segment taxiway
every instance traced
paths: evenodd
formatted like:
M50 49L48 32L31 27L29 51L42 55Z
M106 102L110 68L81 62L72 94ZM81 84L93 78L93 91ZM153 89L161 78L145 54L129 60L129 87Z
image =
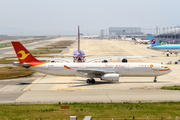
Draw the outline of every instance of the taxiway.
M178 85L180 84L180 69L179 65L166 65L172 69L171 73L157 78L157 83L153 83L154 77L120 77L119 81L118 83L114 83L103 81L96 79L96 84L87 84L85 80L88 78L74 77L66 77L46 75L40 73L36 73L31 77L0 81L1 86L3 81L3 86L0 87L0 103L8 103L27 104L46 104L62 102L140 102L138 101L147 102L177 101L180 101L179 91L169 91L159 89L163 86ZM111 56L156 56L151 58L144 58L128 59L129 62L140 62L157 63L161 63L165 64L170 61L174 61L179 58L174 55L170 55L170 57L166 57L166 55L156 51L147 49L147 46L151 45L137 45L132 43L128 41L106 40L90 39L81 40L81 49L87 54L108 53L104 55L94 56L92 57ZM32 43L25 45L28 49L32 49L35 47L39 47L43 45L53 42L49 40L39 43ZM77 43L71 46L69 49L62 52L71 56L76 48L77 50ZM3 55L13 54L13 48L8 48ZM53 41L63 40L65 39L70 39L67 37L62 38L58 38ZM122 62L115 59L113 59L112 62ZM20 81L21 84L17 84L15 81ZM7 91L7 89L12 90L13 91ZM75 36L73 39L76 40ZM10 81L8 82L4 82L5 81Z

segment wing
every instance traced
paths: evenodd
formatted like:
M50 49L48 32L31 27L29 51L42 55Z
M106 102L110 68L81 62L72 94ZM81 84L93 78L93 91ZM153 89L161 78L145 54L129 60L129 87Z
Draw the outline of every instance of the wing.
M149 58L153 56L106 56L108 57L104 57L92 58L86 59L85 63L86 62L89 63L90 62L101 61L102 60L113 59L118 58L116 59L130 58Z
M74 55L70 55L58 54L34 54L36 55L32 55L36 57L37 56L55 56L68 57L74 57Z
M40 57L36 59L41 60L43 60L56 61L69 62L70 62L70 63L74 61L72 59L60 58L46 58Z
M91 69L87 70L86 68L86 70L82 69L83 70L77 70L77 72L83 72L89 74L102 74L111 73L115 73L115 71L107 71L101 70Z
M70 63L74 61L72 59L58 58L48 58L38 57L40 58L37 57L38 60L42 60L53 61L59 61L66 62L70 62ZM8 60L18 60L18 58L8 58L10 59L5 59Z
M95 55L99 55L108 54L106 53L100 53L98 54L94 54L84 55L84 57L95 56Z

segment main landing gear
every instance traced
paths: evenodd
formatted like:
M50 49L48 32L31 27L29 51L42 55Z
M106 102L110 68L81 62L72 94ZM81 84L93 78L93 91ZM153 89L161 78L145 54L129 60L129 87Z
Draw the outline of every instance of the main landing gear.
M90 83L94 84L95 83L95 79L87 79L86 82L90 84Z
M158 77L155 77L154 80L154 82L157 82L156 78Z
M166 56L169 57L169 50L167 50L167 52Z

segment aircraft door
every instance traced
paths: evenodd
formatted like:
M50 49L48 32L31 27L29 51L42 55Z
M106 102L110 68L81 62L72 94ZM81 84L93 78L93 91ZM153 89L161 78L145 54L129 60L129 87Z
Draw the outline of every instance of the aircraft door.
M41 65L41 69L44 70L48 69L47 68L47 65L45 64L43 65Z
M79 68L84 69L86 67L82 64L80 64Z
M126 65L125 66L125 71L129 71L130 69L130 65L128 64Z

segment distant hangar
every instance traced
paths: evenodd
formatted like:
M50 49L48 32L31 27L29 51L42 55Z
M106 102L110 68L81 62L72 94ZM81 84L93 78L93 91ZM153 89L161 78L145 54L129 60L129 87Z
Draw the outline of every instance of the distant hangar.
M115 34L118 35L143 35L143 33L141 31L141 27L109 27L109 35Z

